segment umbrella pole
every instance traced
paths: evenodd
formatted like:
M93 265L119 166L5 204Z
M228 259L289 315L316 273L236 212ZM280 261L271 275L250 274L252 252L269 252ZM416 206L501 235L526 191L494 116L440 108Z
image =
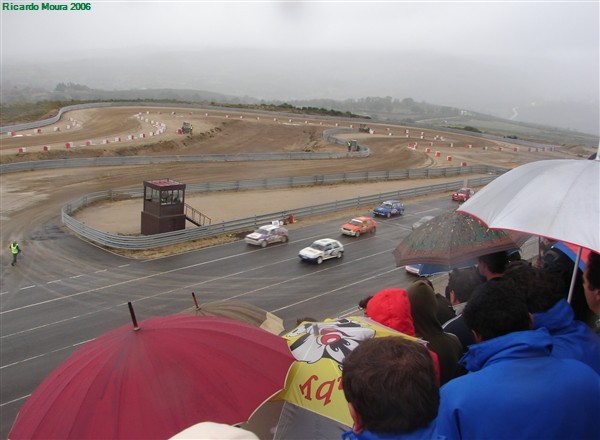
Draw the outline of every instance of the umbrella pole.
M195 304L196 310L199 310L200 308L198 303L194 292L192 292L192 296Z
M130 313L134 327L134 331L140 330L139 329L139 328L135 314L133 307L131 302L128 302L128 305Z
M581 260L582 247L579 247L576 257L570 287L567 300L570 305L571 303L574 290L577 273L579 266L580 258Z

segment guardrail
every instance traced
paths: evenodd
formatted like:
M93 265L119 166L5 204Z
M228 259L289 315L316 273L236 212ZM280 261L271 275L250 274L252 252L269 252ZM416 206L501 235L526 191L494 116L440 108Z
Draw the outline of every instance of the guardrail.
M9 173L47 169L99 166L146 165L162 163L185 162L224 162L302 160L335 159L353 157L368 157L370 153L369 147L358 145L359 150L351 152L295 152L283 153L279 152L269 153L248 153L226 154L188 155L150 156L101 157L14 162L0 165L0 175ZM323 139L339 144L346 144L346 140L336 138L333 134L340 133L357 132L359 129L333 129L323 131Z
M291 211L282 211L204 226L145 236L122 235L99 231L75 219L72 214L92 203L104 200L119 200L142 196L143 190L110 190L89 194L64 206L61 210L62 221L67 227L80 236L101 246L114 249L127 250L147 250L251 229L274 220L287 218ZM328 203L292 209L295 219L381 203L386 200L395 198L406 199L454 190L464 184L463 180L446 183L377 194ZM502 172L507 171L491 167L485 167L492 175L468 180L467 185L475 187L487 184ZM199 191L213 191L242 188L238 182L212 182L211 189L199 189ZM329 176L313 176L312 180L330 183L338 181L334 174ZM261 188L273 188L275 183L265 184ZM191 190L198 190L201 186L190 185ZM416 170L400 170L409 173Z
M179 108L233 112L260 114L269 113L275 113L278 115L293 118L310 118L322 120L342 121L353 123L367 123L373 121L369 118L353 118L338 116L319 115L299 113L277 112L265 110L228 107L210 105L190 104L179 102L145 101L126 101L116 102L102 102L75 104L60 108L56 116L43 120L0 127L0 133L37 128L56 123L64 113L75 110L99 107L146 107Z

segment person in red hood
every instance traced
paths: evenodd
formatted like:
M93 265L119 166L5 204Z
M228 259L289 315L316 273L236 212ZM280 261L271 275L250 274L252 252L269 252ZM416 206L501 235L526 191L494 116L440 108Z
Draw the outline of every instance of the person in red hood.
M399 288L387 288L378 292L369 299L366 305L365 311L365 315L377 322L407 335L416 337L416 333L407 291ZM440 369L438 355L429 349L430 354L433 359L437 378L439 384L440 378Z

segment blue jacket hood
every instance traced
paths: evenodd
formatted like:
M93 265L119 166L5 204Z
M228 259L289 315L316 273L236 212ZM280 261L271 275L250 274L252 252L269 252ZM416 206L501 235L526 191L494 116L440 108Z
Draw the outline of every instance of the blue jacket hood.
M549 355L552 348L552 340L547 329L541 328L542 329L515 332L485 341L469 346L466 354L461 358L460 362L467 370L472 372L480 370L485 366L502 360L535 357Z
M600 375L600 337L590 328L584 323L575 319L573 310L568 302L564 298L555 304L552 308L542 313L537 313L533 315L535 328L547 328L551 335L553 344L552 353L554 357L566 359L576 359L588 365Z
M566 299L561 299L550 309L545 312L537 313L533 313L534 323L534 329L545 327L552 333L554 331L566 328L574 322L574 312Z

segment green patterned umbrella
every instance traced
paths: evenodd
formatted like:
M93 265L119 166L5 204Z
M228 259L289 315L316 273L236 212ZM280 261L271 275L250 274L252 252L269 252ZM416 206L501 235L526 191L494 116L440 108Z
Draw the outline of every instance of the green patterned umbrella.
M401 241L393 252L397 267L418 263L437 264L454 266L483 255L501 251L517 249L529 238L529 234L524 234L501 230L490 230L485 223L467 214L455 211L451 211L433 218L419 227Z

